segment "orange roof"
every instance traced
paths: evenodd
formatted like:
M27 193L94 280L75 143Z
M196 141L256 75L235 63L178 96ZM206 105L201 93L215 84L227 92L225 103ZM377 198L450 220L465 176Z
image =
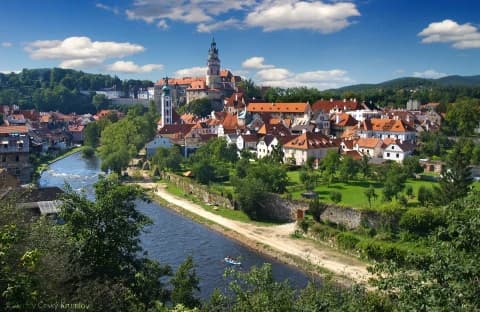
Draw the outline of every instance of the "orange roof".
M9 126L3 125L1 126L0 127L0 134L6 134L19 133L24 134L28 133L28 129L27 126L23 125Z
M387 119L373 118L365 121L364 120L363 127L364 130L377 131L381 131L398 132L415 131L401 120Z
M224 129L236 129L238 120L237 119L237 115L234 115L230 113L227 113L225 116L222 124Z
M220 77L225 77L232 76L232 74L229 70L225 69L224 69L220 71Z
M197 81L192 81L189 88L186 89L205 89L206 87L206 81L204 80L199 80Z
M199 118L195 115L191 113L185 113L181 115L180 118L185 124L195 124L198 119Z
M204 81L207 79L204 77L185 77L181 78L168 78L168 81L169 85L176 85L174 84L183 85L189 85L197 81ZM156 85L164 85L165 83L165 79L162 79L157 81Z
M307 112L310 106L308 102L304 103L300 103L250 103L247 108L247 111L252 112L268 112L277 113L275 112L282 113L302 113Z
M355 100L332 100L334 99L328 100L324 100L323 99L316 101L312 106L312 110L313 112L322 111L327 113L331 111L331 110L335 108L341 110L354 110L361 109L361 107L360 103Z
M284 144L284 148L299 149L305 150L336 147L336 144L327 137L323 135L318 133L307 132L296 137L288 142Z
M85 126L81 125L69 125L68 128L69 131L72 132L82 132L84 130Z
M335 122L336 118L336 115L332 116L331 120L333 120L334 121L336 126L340 127L344 127L357 125L358 121L350 115L346 113L341 113L343 114L340 114L338 123Z
M361 138L357 140L356 144L360 147L370 148L374 148L380 144L380 145L382 144L382 140L378 138Z

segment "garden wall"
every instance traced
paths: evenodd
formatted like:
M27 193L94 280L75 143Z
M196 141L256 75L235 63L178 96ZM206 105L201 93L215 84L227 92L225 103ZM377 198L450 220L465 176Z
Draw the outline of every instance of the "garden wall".
M372 211L363 211L347 207L342 207L331 204L326 207L320 217L321 221L334 223L343 226L348 229L353 229L362 226L366 226L377 229L385 222L395 222L395 220L385 220L379 213ZM206 203L220 206L235 210L235 205L234 200L211 192L207 187L196 182L188 178L169 173L163 173L162 178L168 180L179 188L185 193L190 194ZM270 194L263 207L264 211L264 215L270 219L285 222L291 222L296 220L297 210L308 210L308 202L281 198L278 194Z

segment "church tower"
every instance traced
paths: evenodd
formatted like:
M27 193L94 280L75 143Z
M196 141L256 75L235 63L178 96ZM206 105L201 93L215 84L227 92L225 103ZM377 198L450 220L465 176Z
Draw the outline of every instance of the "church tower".
M220 85L220 60L218 56L218 49L217 49L215 40L212 37L212 42L210 48L208 52L207 70L206 81L206 85L210 88L218 88Z
M165 83L162 89L161 100L161 115L162 127L168 124L172 124L173 123L172 116L172 100L170 94L170 88L168 84L168 77L165 78Z

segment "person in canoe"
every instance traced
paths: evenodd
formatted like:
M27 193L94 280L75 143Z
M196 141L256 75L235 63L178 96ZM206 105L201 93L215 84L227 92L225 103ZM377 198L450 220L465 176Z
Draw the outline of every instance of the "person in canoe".
M229 264L236 265L241 265L241 262L237 259L230 256L228 256L224 258L224 261Z

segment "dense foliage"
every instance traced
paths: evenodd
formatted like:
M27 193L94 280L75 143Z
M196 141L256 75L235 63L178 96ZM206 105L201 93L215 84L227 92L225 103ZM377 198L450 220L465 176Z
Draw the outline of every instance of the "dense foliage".
M152 81L129 80L122 81L119 78L101 74L90 74L75 70L58 68L50 69L24 69L20 73L0 74L0 104L7 105L18 105L23 109L35 108L40 111L59 111L65 113L75 112L80 113L94 112L98 109L106 105L105 99L100 96L94 98L93 91L105 88L112 88L116 90L121 90L127 93L131 92L135 93L141 88L146 88L153 85Z

